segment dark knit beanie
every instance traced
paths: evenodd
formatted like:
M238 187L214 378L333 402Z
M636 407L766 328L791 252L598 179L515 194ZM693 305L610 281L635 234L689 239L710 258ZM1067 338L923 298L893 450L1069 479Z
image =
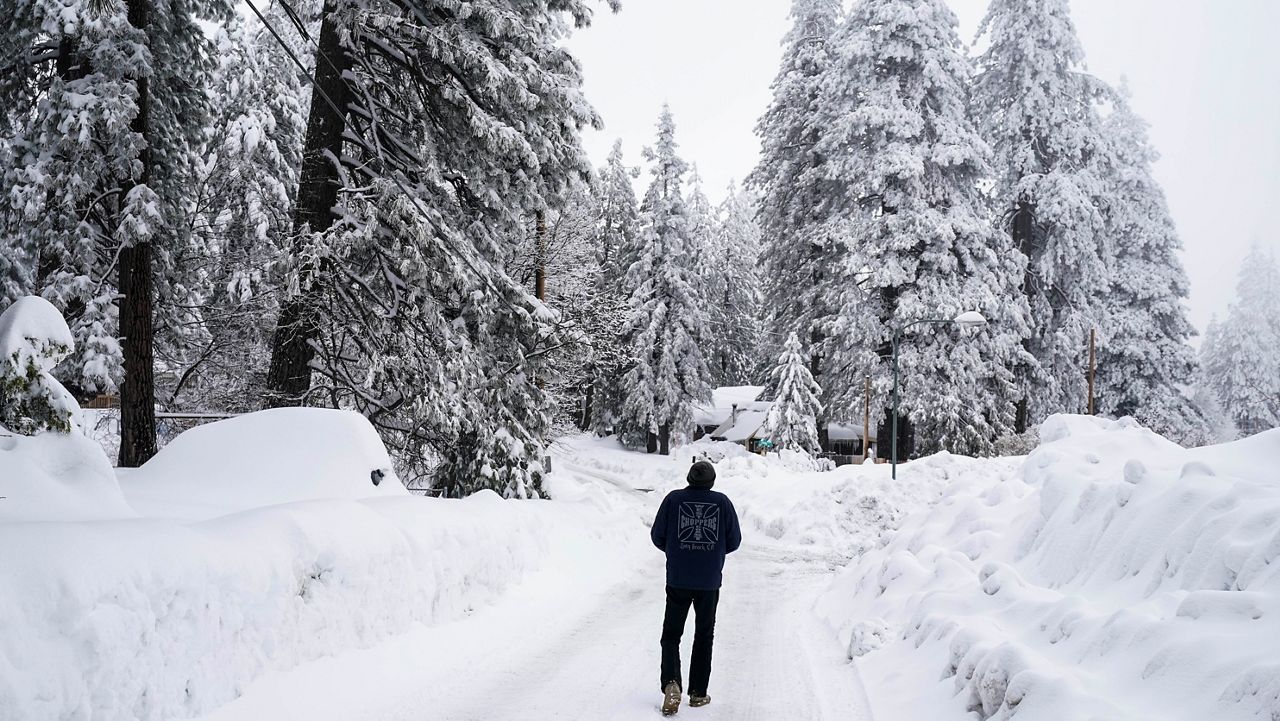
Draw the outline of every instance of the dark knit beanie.
M687 480L690 486L709 488L713 486L715 481L716 473L713 465L706 461L698 461L691 466L687 476Z

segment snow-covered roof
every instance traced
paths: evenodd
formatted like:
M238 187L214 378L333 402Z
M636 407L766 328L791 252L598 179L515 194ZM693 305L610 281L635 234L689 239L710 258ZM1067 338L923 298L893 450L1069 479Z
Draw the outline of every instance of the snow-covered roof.
M851 425L853 424L831 423L828 426L828 438L833 441L840 440L863 440L863 424Z
M733 442L741 442L756 436L767 417L772 403L765 401L755 401L740 406L736 418L731 417L726 420L710 434L713 439L721 439Z
M693 412L695 424L700 426L721 425L730 417L734 403L744 408L747 404L757 400L764 390L765 386L729 386L713 389L711 403L696 405Z

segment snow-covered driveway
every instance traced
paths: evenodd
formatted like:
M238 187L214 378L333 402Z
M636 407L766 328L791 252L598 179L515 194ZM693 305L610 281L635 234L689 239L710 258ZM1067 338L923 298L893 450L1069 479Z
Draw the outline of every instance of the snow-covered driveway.
M429 721L533 721L571 719L622 721L658 718L658 644L664 600L662 556L642 538L620 539L616 564L606 567L570 562L539 571L511 591L496 605L479 610L463 620L435 627L416 626L412 632L375 647L322 659L253 683L242 698L206 717L210 721L261 719ZM683 706L679 717L708 720L794 719L844 721L871 721L860 679L829 629L813 613L814 600L829 585L834 567L826 557L750 540L728 559L718 619L710 706L696 709ZM585 493L603 493L607 502L635 506L637 516L651 513L662 491L647 494L634 491L641 474L613 472L566 463ZM687 668L692 635L691 620L684 641L683 660ZM647 528L640 522L618 531L643 536Z

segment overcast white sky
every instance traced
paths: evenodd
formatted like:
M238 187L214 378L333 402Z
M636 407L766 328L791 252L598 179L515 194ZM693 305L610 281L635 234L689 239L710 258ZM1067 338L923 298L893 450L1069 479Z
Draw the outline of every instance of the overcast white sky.
M1155 170L1166 191L1185 246L1184 259L1192 282L1191 317L1201 330L1213 313L1222 314L1234 295L1235 274L1252 241L1280 251L1280 229L1272 219L1280 204L1280 0L1072 0L1073 15L1087 54L1089 70L1112 83L1127 75L1138 111L1151 123L1153 140L1163 157ZM684 157L697 165L713 200L718 202L729 179L741 180L755 164L759 145L752 128L771 97L769 87L777 68L790 0L626 0L618 16L600 12L593 27L576 35L569 44L585 66L586 93L606 122L606 130L586 136L587 148L599 165L618 136L630 163L640 165L640 148L651 142L661 102L671 103ZM966 42L971 42L988 0L951 0Z

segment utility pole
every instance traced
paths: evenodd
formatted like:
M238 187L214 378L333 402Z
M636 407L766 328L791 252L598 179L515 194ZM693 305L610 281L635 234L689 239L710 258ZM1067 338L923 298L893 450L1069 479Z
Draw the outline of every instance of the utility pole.
M1096 329L1090 328L1089 345L1088 378L1088 398L1087 407L1089 416L1095 415L1095 387L1096 365Z

